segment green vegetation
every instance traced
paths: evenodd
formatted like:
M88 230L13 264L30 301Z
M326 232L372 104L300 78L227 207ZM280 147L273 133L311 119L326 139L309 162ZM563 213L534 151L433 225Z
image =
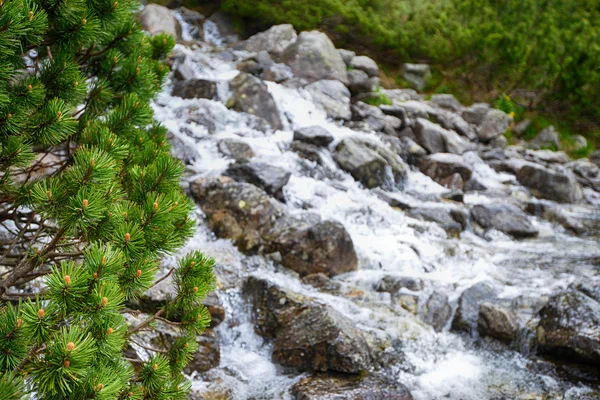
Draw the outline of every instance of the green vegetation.
M381 93L381 88L377 88L375 92L374 92L376 96L367 98L363 101L366 103L373 106L387 105L391 105L393 104L391 100L387 95L382 92Z
M579 1L547 0L496 1L482 0L306 0L301 2L288 0L222 0L223 11L243 18L251 28L262 29L276 23L290 23L300 30L319 28L328 32L339 45L359 49L370 49L377 60L395 64L408 61L426 61L432 63L439 74L429 89L435 92L454 92L461 99L468 97L461 93L470 92L473 100L492 100L502 93L507 93L526 109L540 111L562 121L573 129L587 132L589 137L600 125L600 45L600 0L583 0Z
M175 41L167 35L148 37L138 28L134 15L141 5L133 0L0 0L0 283L0 399L118 399L187 399L190 387L181 372L197 348L195 337L210 323L210 315L201 302L214 285L213 261L196 252L185 257L170 273L173 283L170 297L156 314L148 316L124 307L155 284L157 270L163 256L178 249L191 234L194 225L189 216L192 205L178 185L184 166L169 155L165 128L155 123L150 103L169 71L163 63ZM136 332L153 329L153 322L158 318L172 324L168 319L178 319L173 329L177 338L165 349L149 349L152 355L147 361L125 358L123 352ZM138 315L138 320L130 325L124 314Z

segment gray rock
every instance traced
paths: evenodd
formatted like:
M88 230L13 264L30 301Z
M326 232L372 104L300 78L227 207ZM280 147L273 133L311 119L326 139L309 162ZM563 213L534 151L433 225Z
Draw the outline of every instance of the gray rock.
M446 152L456 154L463 154L469 151L473 151L477 149L477 146L459 135L455 132L450 130L445 130L444 134L444 138L445 142Z
M600 150L594 150L596 151L592 152L589 158L590 162L600 167Z
M301 281L305 284L310 285L324 292L333 293L338 293L342 285L338 282L333 280L323 273L315 273L304 276Z
M479 308L478 323L478 329L481 336L489 336L507 344L512 342L516 336L518 328L515 322L516 318L510 310L499 305L487 302L482 302Z
M291 145L290 144L290 149L296 153L301 157L308 160L312 161L318 164L323 165L324 161L323 162L323 157L320 151L320 147L315 145L303 142L297 141L293 141Z
M362 376L320 375L308 377L301 380L292 386L291 392L295 400L351 400L355 399L366 400L412 400L413 398L408 390L405 386L398 382L382 376L370 374Z
M225 175L230 177L238 181L247 182L255 185L263 189L268 193L282 200L282 188L286 185L289 180L291 173L283 169L267 163L259 162L248 162L240 164L233 164L225 171Z
M350 100L351 94L347 87L341 82L338 80L320 80L307 85L305 88L311 95L315 103L319 104L324 109L328 116L334 119L350 120L352 116L350 109Z
M421 208L419 209L414 209L410 210L406 213L409 217L425 221L433 222L439 225L446 231L449 237L459 237L462 230L462 225L455 220L452 216L450 210L443 208Z
M291 70L288 66L284 64L274 63L264 68L260 74L260 78L264 80L273 82L280 83L289 79L293 77L293 74Z
M273 129L282 129L283 125L275 102L266 85L256 77L241 72L235 79L230 82L230 87L233 92L233 96L228 100L228 105L235 110L245 112L262 118L268 122Z
M372 92L379 86L379 82L378 78L370 78L367 73L361 70L351 70L347 72L348 76L348 87L353 95Z
M290 66L295 76L307 79L310 83L321 80L339 80L345 84L347 83L347 79L346 66L341 56L334 46L330 39L324 33L316 31L302 32L298 37L297 41L289 45L281 54L281 61Z
M573 138L573 148L576 150L580 150L586 148L588 145L587 139L583 136L581 135L575 135Z
M453 130L465 137L471 141L474 141L478 139L477 133L473 127L463 119L460 115L453 112L442 109L438 109L435 114L430 115L432 120L445 128L449 130Z
M529 188L530 192L536 197L555 201L563 203L575 203L580 202L583 198L583 192L575 177L570 173L565 171L564 173L553 171L540 165L528 164L520 168L517 178L521 184Z
M427 151L408 136L394 137L382 135L381 140L390 146L390 149L400 156L405 162L411 165L414 165L418 164L419 160L427 155Z
M186 23L190 25L190 35L196 40L204 41L204 23L206 19L203 15L196 11L191 10L184 7L178 7L177 11L179 15Z
M574 358L600 366L600 303L579 292L565 292L552 297L540 312L540 320L537 330L537 337L538 347L541 352Z
M441 332L450 318L452 311L447 295L439 292L434 292L428 299L425 305L422 319L426 323L432 326L436 332Z
M242 72L249 74L258 76L263 72L264 66L260 64L257 60L250 58L243 61L236 65L236 69Z
M545 163L564 164L569 162L570 160L569 156L564 152L560 151L544 150L527 150L526 154L526 158L534 162L539 163Z
M435 181L442 184L446 183L446 187L463 190L464 186L464 182L468 182L471 177L472 173L471 167L467 165L463 157L459 155L447 153L438 153L425 157L419 164L420 170ZM456 179L456 174L463 181L463 187L448 184L448 178Z
M179 81L175 81L171 94L185 99L197 98L214 99L217 95L217 84L213 81L202 79L189 79L191 80Z
M183 137L174 135L173 133L169 132L167 137L171 145L170 153L174 157L182 161L184 164L189 165L193 163L199 156L198 151L194 148L195 142L194 140L188 137Z
M377 285L375 289L379 292L386 292L395 295L403 289L407 289L414 292L418 292L423 290L424 286L423 282L420 278L406 277L401 277L390 275L385 275Z
M485 103L476 103L467 108L463 109L462 114L463 119L469 123L474 125L479 126L483 123L485 117L490 110L490 106Z
M411 84L416 90L420 91L424 89L427 83L431 77L431 70L429 65L425 64L412 64L408 63L403 65L403 69L402 74L403 78Z
M351 321L330 307L318 303L313 299L280 287L260 278L250 277L244 287L244 292L252 301L254 305L255 318L259 333L264 336L273 338L273 360L279 364L304 370L321 371L335 371L349 373L357 373L367 369L371 361L369 348L364 338Z
M240 163L248 162L250 158L254 157L255 155L250 146L246 143L240 140L232 139L224 139L219 142L218 147L219 151L224 155L233 159Z
M451 94L435 94L431 96L430 102L442 108L455 112L460 112L463 107L457 99Z
M492 139L489 143L489 144L492 148L496 148L503 149L507 147L507 142L508 144L507 138L503 135L502 135Z
M138 16L138 19L144 30L152 35L156 35L160 33L166 33L173 36L177 39L181 39L181 27L176 17L176 13L174 11L162 6L155 4L147 4Z
M529 146L534 149L549 149L556 150L560 148L560 141L559 134L553 126L549 126L541 131L529 142Z
M235 30L234 24L230 17L226 14L220 11L217 11L210 16L209 19L216 27L219 33L222 44L230 44L237 43L239 40Z
M276 57L280 55L284 50L286 48L297 40L297 34L292 24L274 25L266 31L256 34L235 46L235 48L245 50L251 52L257 52L264 50Z
M496 291L487 283L483 282L479 282L464 291L459 298L457 310L452 322L452 329L456 331L464 331L472 334L476 331L479 315L479 309L482 302L496 298Z
M417 142L424 148L431 153L442 153L446 152L446 131L440 126L422 118L418 118L413 128L413 131L417 139Z
M508 234L517 238L524 238L533 237L538 235L538 230L534 228L526 214L519 208L511 204L501 204L483 204L475 205L471 212L472 218L485 229L495 229L501 232Z
M356 55L357 54L353 51L345 49L339 49L337 50L346 65L349 65L351 61Z
M369 77L374 77L378 76L379 72L379 68L376 62L370 58L366 56L356 56L351 59L349 66L357 70L363 71L367 73Z
M525 119L516 124L515 126L512 130L516 137L522 137L525 133L531 124L531 122L529 119Z
M478 136L481 142L487 143L500 136L504 135L508 128L512 120L509 115L500 110L494 109L490 109L485 115L478 129Z
M329 145L334 139L332 135L325 129L320 126L311 126L307 127L300 128L294 131L294 140L296 140L315 145L325 147Z
M334 158L341 168L350 173L355 179L359 181L367 188L372 188L380 186L386 188L392 188L403 187L407 177L407 167L399 156L387 148L375 141L356 137L344 138L335 148Z

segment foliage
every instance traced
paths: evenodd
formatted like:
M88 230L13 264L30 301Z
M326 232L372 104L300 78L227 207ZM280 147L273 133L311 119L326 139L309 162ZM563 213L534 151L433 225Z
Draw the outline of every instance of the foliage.
M264 27L278 23L291 23L299 30L324 29L335 37L340 45L347 43L372 49L387 61L428 61L455 81L462 80L473 90L473 85L496 98L498 93L507 93L514 97L524 93L523 102L529 107L553 113L591 129L600 127L600 71L597 67L600 63L600 0L565 1L553 0L490 1L486 0L307 0L302 2L287 0L222 0L224 11L252 22L261 21Z
M201 300L214 285L211 260L196 252L185 257L173 271L173 295L161 310L131 327L126 318L125 302L135 299L157 282L155 277L161 258L179 248L192 233L191 204L178 185L183 166L169 155L165 128L154 122L150 101L159 90L168 71L163 62L175 41L167 35L146 36L136 23L134 14L141 5L133 0L0 0L0 228L2 232L0 251L0 297L0 399L26 399L30 392L43 399L186 399L190 386L180 373L195 348L195 335L207 327L210 317ZM156 351L149 361L125 359L122 352L135 333L149 328L154 320L175 311L180 316L179 337L168 351ZM42 290L35 295L26 283L43 278Z
M392 101L391 100L385 93L381 92L381 88L377 88L375 92L374 91L374 96L364 99L364 102L368 104L373 106L388 105L392 105Z

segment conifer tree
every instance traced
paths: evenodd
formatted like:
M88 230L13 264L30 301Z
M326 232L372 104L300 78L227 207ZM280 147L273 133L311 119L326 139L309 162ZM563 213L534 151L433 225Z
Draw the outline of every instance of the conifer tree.
M174 286L163 308L141 322L128 323L129 304L158 282L156 275L161 258L179 248L192 233L191 204L178 185L183 165L170 156L165 128L154 122L150 101L159 90L168 70L163 61L175 42L169 35L146 36L135 21L135 13L141 8L137 0L0 0L0 399L181 399L186 398L191 384L180 373L197 347L195 338L208 324L211 316L201 302L214 285L213 261L197 251L185 257L169 273ZM156 319L171 320L180 335L167 350L154 349L150 360L128 359L122 354L133 334L151 328Z

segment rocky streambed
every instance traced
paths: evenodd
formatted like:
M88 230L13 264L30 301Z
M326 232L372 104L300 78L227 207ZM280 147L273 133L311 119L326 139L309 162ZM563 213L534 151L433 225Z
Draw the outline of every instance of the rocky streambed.
M411 89L380 89L377 64L370 59L335 47L323 32L296 32L291 25L280 25L240 42L221 14L207 18L185 9L173 11L148 5L141 20L149 32L171 31L180 38L171 60L173 72L170 82L154 105L156 116L170 131L173 154L187 164L185 187L196 202L197 233L182 252L198 248L216 259L217 291L208 301L214 319L189 370L197 399L600 399L600 242L600 172L597 164L587 159L571 160L565 153L539 149L553 136L545 134L537 142L508 147L503 133L518 130L510 116L485 104L463 105L449 95L424 96ZM165 295L158 286L145 301L149 304ZM369 105L384 94L392 104ZM410 65L411 74L427 69Z

